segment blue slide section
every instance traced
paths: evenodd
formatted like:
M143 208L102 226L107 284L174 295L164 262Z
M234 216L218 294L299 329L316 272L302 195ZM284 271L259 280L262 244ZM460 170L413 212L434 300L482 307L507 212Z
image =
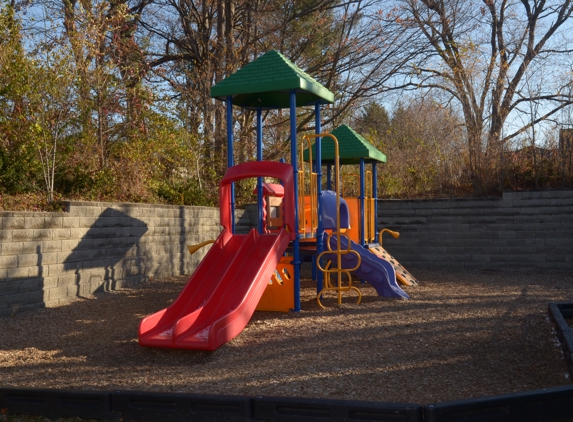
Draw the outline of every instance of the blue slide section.
M368 281L376 290L380 296L392 298L398 298L409 299L409 295L398 286L394 268L390 263L380 258L358 244L350 240L350 249L355 251L361 256L361 264L359 268L352 273L364 280ZM342 268L345 269L356 267L358 258L355 254L350 253L342 255ZM346 236L341 236L341 249L347 249L347 244L348 240ZM330 238L331 249L336 249L337 240L335 235ZM336 263L336 255L326 255L327 258ZM328 250L327 240L328 236L324 234L324 244L325 250Z

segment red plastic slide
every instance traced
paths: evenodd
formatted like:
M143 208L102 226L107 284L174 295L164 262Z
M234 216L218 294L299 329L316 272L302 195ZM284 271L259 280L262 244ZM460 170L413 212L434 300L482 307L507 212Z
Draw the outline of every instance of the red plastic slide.
M222 181L220 188L221 222L224 229L200 264L179 296L169 307L143 319L139 328L139 344L145 346L205 350L215 350L239 334L248 323L281 257L295 233L293 211L294 196L291 165L273 162L254 162L231 167ZM233 235L230 230L231 219L230 192L230 184L245 177L269 176L281 179L285 187L285 227L277 233L260 234L253 229L248 235Z

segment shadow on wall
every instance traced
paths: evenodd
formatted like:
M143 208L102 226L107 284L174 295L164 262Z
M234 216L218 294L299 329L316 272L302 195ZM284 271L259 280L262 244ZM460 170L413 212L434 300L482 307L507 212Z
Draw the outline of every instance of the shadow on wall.
M9 316L21 312L45 307L43 287L44 289L44 282L41 245L37 245L35 249L35 254L27 254L23 252L19 255L13 255L7 259L13 258L16 266L21 259L32 266L31 268L37 267L37 270L30 272L30 267L14 267L8 270L6 278L0 278L0 317ZM26 277L19 275L28 273Z
M247 234L253 228L258 229L258 211L257 204L246 204L244 209L240 209L236 210L235 215L235 232L238 234Z
M101 213L76 246L63 262L58 262L55 257L59 252L46 254L42 242L35 245L33 250L24 249L26 243L14 242L12 253L1 256L6 267L0 274L0 317L7 316L26 311L66 302L75 297L85 297L95 292L112 290L122 286L131 285L144 280L146 268L153 259L152 247L140 244L141 239L149 230L145 222L116 209L108 208Z
M140 241L143 235L149 230L146 223L125 213L115 209L107 207L86 233L64 262L64 271L75 271L76 296L79 297L100 291L108 291L116 288L121 279L121 285L129 284L129 279L143 274L144 259L142 255Z

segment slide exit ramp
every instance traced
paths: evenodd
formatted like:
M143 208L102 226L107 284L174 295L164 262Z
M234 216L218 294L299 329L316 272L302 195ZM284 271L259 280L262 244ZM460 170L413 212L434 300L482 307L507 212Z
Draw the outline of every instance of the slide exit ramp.
M139 345L146 346L201 350L214 350L238 335L248 323L279 261L296 232L294 221L294 195L292 166L282 163L261 161L241 164L230 168L220 184L221 224L224 229L189 280L180 295L169 307L147 317L141 321L139 329ZM254 228L248 235L232 235L231 204L231 183L242 179L260 176L267 176L281 179L285 188L285 227L276 233L259 234Z

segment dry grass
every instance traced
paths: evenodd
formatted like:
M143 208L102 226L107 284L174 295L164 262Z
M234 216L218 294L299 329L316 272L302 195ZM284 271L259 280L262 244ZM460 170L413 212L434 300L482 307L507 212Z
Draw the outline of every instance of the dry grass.
M569 384L568 370L547 312L548 301L573 299L573 275L560 273L418 271L413 271L421 282L419 286L405 288L412 297L410 301L381 299L369 285L362 285L363 303L356 306L354 298L345 298L343 305L321 310L314 300L315 291L310 279L303 280L302 312L285 314L257 312L247 327L238 337L214 352L142 348L137 344L137 327L141 318L168 305L182 289L187 277L176 277L150 282L140 286L83 299L62 307L46 309L0 319L0 377L2 386L80 389L118 389L225 394L294 396L398 402L428 403L536 389Z
M38 212L42 211L51 212L57 212L62 211L66 208L61 200L56 200L51 203L46 203L46 195L43 193L28 193L13 195L0 194L0 211L17 211Z

